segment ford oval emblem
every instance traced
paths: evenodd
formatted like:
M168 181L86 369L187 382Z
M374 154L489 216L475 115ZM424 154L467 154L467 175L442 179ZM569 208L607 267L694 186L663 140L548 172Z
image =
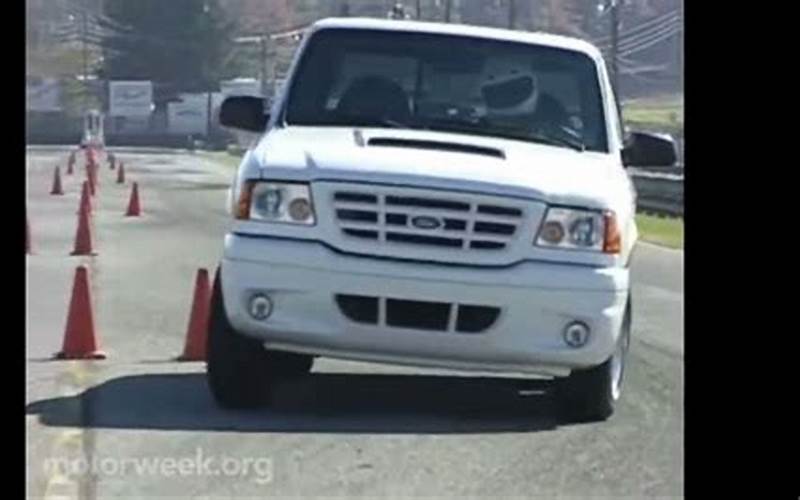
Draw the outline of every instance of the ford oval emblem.
M426 216L418 216L411 219L411 222L413 226L419 229L428 230L434 230L439 228L442 226L442 222L438 219L434 217Z

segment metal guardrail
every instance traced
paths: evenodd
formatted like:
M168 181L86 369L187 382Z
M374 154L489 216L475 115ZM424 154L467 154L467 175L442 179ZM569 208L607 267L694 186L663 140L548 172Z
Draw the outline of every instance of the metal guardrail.
M683 217L684 211L684 185L683 166L678 167L658 168L629 168L629 173L634 183L638 195L637 206L640 212L662 216Z

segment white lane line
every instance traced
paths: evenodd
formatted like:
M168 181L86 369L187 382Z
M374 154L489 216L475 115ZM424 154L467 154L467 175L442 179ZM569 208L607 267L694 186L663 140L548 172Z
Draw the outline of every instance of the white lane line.
M657 244L642 240L638 240L637 245L641 245L653 249L663 251L667 253L680 254L684 253L684 249L677 249Z

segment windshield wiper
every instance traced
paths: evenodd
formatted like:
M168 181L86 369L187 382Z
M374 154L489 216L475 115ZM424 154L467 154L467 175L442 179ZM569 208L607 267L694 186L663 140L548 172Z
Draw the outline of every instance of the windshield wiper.
M529 131L521 132L494 128L486 123L469 119L445 118L428 119L422 123L406 124L398 122L387 117L339 114L333 122L337 125L357 127L386 127L400 129L409 129L467 133L490 137L496 137L526 141L568 148L581 152L586 150L585 146L581 140L573 135L569 129L561 130L568 137L563 137Z
M427 130L450 132L462 132L477 133L481 135L487 135L487 127L483 124L463 119L440 119L427 119L424 123L414 127Z
M404 124L386 117L378 116L350 115L340 114L332 120L332 124L345 126L360 127L382 127L397 128L401 129L405 128L409 128L409 125Z
M510 139L522 140L561 147L565 147L582 152L586 150L586 148L582 141L577 137L572 136L571 131L567 130L563 130L564 134L569 134L570 138L547 135L540 133L522 132L498 129L494 129L490 126L483 123L476 122L469 120L445 119L432 120L425 124L424 129L451 132L460 132L475 133L483 136L498 137Z
M578 138L568 138L546 135L538 133L530 133L532 134L527 134L525 138L533 142L541 143L550 145L567 147L583 153L586 149L585 144Z

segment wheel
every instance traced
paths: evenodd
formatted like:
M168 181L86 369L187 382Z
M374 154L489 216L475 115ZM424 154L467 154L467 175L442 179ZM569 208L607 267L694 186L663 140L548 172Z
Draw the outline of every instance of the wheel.
M210 390L216 402L223 408L238 409L256 408L264 405L268 402L273 376L268 367L268 355L260 342L246 337L236 332L229 323L224 306L221 283L220 270L217 270L212 291L207 350L207 379Z
M601 365L586 369L573 371L567 378L558 381L556 391L560 416L564 419L571 422L583 422L602 421L607 419L613 414L615 405L621 397L624 377L626 359L630 344L630 336L632 313L630 294L622 325L620 337L616 349L610 358Z
M286 378L298 377L308 374L311 370L313 366L314 356L278 351L266 350L268 360L268 368L275 377Z
M207 378L212 395L221 407L237 409L256 408L267 404L273 384L280 379L297 377L307 374L313 366L313 356L268 350L258 341L247 337L235 331L228 321L224 306L219 268L216 274L212 293L207 352Z

